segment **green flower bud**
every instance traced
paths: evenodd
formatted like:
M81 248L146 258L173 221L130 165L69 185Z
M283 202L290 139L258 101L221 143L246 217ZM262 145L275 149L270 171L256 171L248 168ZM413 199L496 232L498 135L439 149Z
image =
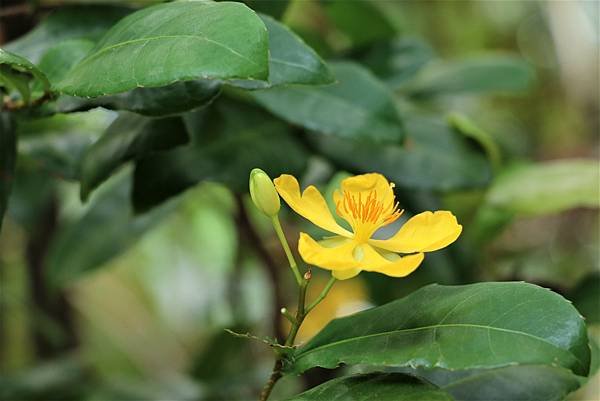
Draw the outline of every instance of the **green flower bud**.
M280 209L280 198L270 177L261 169L255 168L250 172L249 186L251 198L256 207L262 212L269 217L273 217L277 215Z

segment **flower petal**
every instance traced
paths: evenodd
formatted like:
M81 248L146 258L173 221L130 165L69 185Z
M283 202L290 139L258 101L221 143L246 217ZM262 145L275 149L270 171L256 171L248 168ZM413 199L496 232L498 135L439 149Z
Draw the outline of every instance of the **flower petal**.
M346 192L358 199L359 195L363 201L367 199L371 192L375 190L375 198L386 207L394 207L394 201L393 185L382 175L378 173L369 173L350 177L343 180L340 185L340 189L335 191L333 195L335 203L343 206L343 194ZM337 213L347 221L351 221L348 215L348 211L345 211L343 207L339 207Z
M394 277L405 277L414 271L420 265L424 258L424 253L418 253L410 255L402 256L382 250L378 250L367 244L361 245L364 256L362 261L363 263L362 269L366 271L374 271Z
M356 246L355 242L346 238L340 237L334 237L318 242L305 233L300 233L300 237L298 247L299 252L303 260L308 264L317 266L329 270L339 270L341 271L354 269L359 267L360 262L354 258L353 253Z
M334 277L338 280L346 280L354 277L358 275L362 270L359 268L352 268L354 269L337 270L333 270L332 273L333 277Z
M427 211L414 216L405 223L395 235L386 240L370 240L369 243L374 246L390 251L403 253L426 252L434 251L443 248L447 246L456 240L462 231L462 226L458 224L456 217L450 211L439 211L433 212Z
M274 180L275 187L280 195L294 211L309 220L314 224L328 231L347 237L351 237L352 233L342 227L336 222L329 209L325 200L317 189L313 186L307 187L301 195L299 183L294 176L284 174Z

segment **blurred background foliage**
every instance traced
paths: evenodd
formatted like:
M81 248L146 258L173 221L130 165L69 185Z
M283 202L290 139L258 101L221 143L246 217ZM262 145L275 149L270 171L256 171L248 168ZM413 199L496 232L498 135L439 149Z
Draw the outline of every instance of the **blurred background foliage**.
M222 88L222 96L205 108L181 114L177 104L167 103L174 117L152 119L114 109L138 111L128 99L115 97L93 104L62 97L48 110L18 120L18 165L0 238L1 310L0 343L0 399L173 399L252 400L271 369L271 353L262 344L240 340L224 332L224 327L265 336L284 330L277 306L294 304L293 283L268 222L249 205L245 187L250 167L297 174L305 185L313 183L329 193L349 173L380 171L393 181L407 216L429 209L452 209L466 229L456 245L430 255L416 273L403 280L368 274L340 283L308 319L298 338L304 342L334 317L391 301L429 283L455 284L499 280L523 280L551 288L573 301L587 320L596 342L600 337L599 184L599 61L600 11L596 1L273 1L247 0L248 5L285 23L328 61L339 84L334 86L277 88L247 93L231 86ZM156 2L145 1L118 2L41 0L27 2L3 0L0 10L0 44L43 67L49 52L85 50L131 8ZM305 378L285 377L275 390L281 398L329 378L336 372L313 371ZM315 229L287 212L283 218L290 239ZM591 400L600 396L598 376L569 399ZM390 143L364 142L364 137L396 138ZM354 120L353 109L364 109L365 120ZM316 271L315 282L325 282L327 276ZM3 130L11 123L4 115Z

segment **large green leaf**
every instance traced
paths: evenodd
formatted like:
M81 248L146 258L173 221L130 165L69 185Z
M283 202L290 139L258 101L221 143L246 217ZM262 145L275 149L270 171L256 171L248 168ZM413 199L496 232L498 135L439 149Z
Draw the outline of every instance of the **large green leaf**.
M8 200L10 193L15 170L16 154L16 142L17 142L14 123L12 116L8 113L0 112L0 230L2 226L3 217L7 207Z
M133 10L124 7L88 5L81 6L62 7L53 12L46 18L36 25L33 30L16 40L7 44L5 48L10 51L22 55L35 63L39 62L44 54L52 47L63 41L74 39L84 39L96 42L113 24Z
M423 369L411 370L402 370L410 374L416 375L437 386L449 394L457 401L504 401L508 400L529 401L562 401L566 395L580 386L580 381L576 376L567 370L557 367L545 365L519 365L493 369L458 371L452 371L440 369L427 370Z
M600 181L600 172L598 160L572 159L561 160L525 165L514 166L506 170L495 180L486 197L486 205L521 215L533 216L559 212L577 207L600 207L599 189Z
M133 111L140 114L161 116L179 113L202 106L210 102L219 94L220 88L219 82L206 80L194 80L174 83L163 87L151 88L138 88L116 95L93 98L81 98L62 94L54 103L46 106L46 113L59 113L88 110L95 107L104 107L109 109ZM68 76L71 69L94 47L94 43L86 39L75 39L64 41L49 49L40 61L40 69L46 73L51 82L57 82Z
M334 400L347 401L449 401L454 399L443 391L412 377L397 373L374 373L368 374L342 377L328 381L303 393L291 398L285 401L330 401Z
M309 342L297 350L287 365L287 372L299 373L316 366L331 368L344 364L363 364L377 366L402 366L453 369L476 369L528 364L539 364L565 367L580 375L587 375L590 363L590 355L585 325L577 310L561 296L541 287L521 282L490 283L459 286L427 286L400 300L331 322Z
M268 37L264 24L256 14L242 4L230 2L183 1L156 5L136 12L124 18L106 33L89 55L77 64L66 79L57 84L58 90L71 95L92 97L120 93L139 87L154 87L163 86L179 81L202 79L254 79L265 80L268 76Z
M241 81L233 81L232 85L247 89L261 89L286 84L319 85L334 83L335 79L328 67L318 54L287 27L270 17L265 15L260 16L267 28L269 36L269 76L268 81L251 80Z
M472 149L462 136L452 131L444 122L434 119L418 117L413 117L406 120L406 139L404 144L377 144L370 141L355 141L323 136L312 136L311 141L318 151L343 168L356 172L367 172L376 171L385 175L399 186L415 189L423 189L448 190L460 188L484 187L491 179L491 168L485 157Z
M414 81L407 85L405 91L411 95L420 97L447 94L474 93L499 92L503 93L520 92L529 88L532 84L535 76L533 68L522 59L507 55L483 55L463 60L450 62L441 62L429 65L418 75Z
M128 248L138 240L142 234L159 222L174 208L175 204L167 204L141 216L135 216L129 205L130 183L130 174L123 174L115 177L92 202L88 210L80 217L66 224L52 243L49 251L47 277L51 286L60 287L66 285L86 273L98 268Z
M161 119L152 119L132 114L126 113L116 119L99 140L88 149L82 158L80 178L81 184L81 198L86 201L91 191L107 179L120 167L128 161L146 156L155 151L166 150L185 143L189 140L182 119L176 117Z
M396 109L392 94L377 78L359 65L347 62L330 64L338 81L336 84L319 87L299 87L293 86L273 88L251 92L257 102L274 114L291 123L300 125L308 129L340 137L395 141L399 141L403 135L402 121Z
M205 180L221 182L238 192L247 192L247 177L252 168L259 166L273 176L286 172L298 174L304 170L307 156L305 148L291 133L287 125L252 106L221 99L205 112L205 119L191 127L191 136L196 140L192 145L154 154L136 162L134 181L133 202L136 210L141 211L148 209L198 183Z

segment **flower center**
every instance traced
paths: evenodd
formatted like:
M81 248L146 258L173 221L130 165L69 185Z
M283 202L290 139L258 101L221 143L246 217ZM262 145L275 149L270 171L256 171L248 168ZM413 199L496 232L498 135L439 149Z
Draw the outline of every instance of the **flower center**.
M336 213L348 221L354 231L355 239L359 242L366 242L378 228L390 224L399 218L403 211L398 208L398 202L394 203L394 197L387 205L377 199L377 194L375 190L371 190L365 200L362 193L352 193L348 191L343 191L343 197L336 203Z

